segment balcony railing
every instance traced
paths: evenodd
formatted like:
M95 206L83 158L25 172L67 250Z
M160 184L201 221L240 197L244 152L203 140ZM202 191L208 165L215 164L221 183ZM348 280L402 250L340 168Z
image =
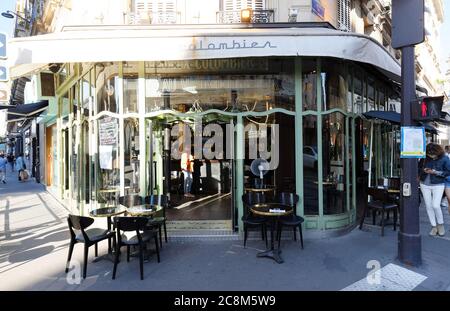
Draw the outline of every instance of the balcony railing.
M177 24L181 23L181 13L177 11L152 11L141 10L137 11L128 13L128 19L127 23L136 25L159 24Z
M239 10L237 11L220 11L216 12L216 23L222 24L241 23L241 11ZM270 9L271 10L252 10L251 19L251 23L274 23L274 10Z

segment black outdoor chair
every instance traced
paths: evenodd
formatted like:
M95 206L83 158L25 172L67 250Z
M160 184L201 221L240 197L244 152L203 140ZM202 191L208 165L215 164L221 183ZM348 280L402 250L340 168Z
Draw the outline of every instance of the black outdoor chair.
M243 202L244 206L244 214L242 218L244 229L244 248L245 248L248 235L248 228L261 227L262 240L265 240L266 246L268 245L267 240L267 219L264 217L254 215L250 210L251 205L267 202L264 194L256 192L246 192L242 197Z
M388 192L384 189L372 188L367 188L367 196L371 196L371 199L368 203L366 198L365 202L364 209L361 219L359 229L361 230L364 223L365 217L367 211L372 210L373 221L373 225L375 225L376 218L376 214L378 211L381 212L381 236L384 236L385 216L388 212L392 210L394 214L394 218L393 223L394 231L396 230L396 226L398 215L398 211L399 207L397 203L390 197Z
M117 242L112 279L115 279L117 267L119 260L121 246L127 246L127 262L130 262L130 246L139 246L140 273L140 277L143 281L143 272L144 250L146 243L150 241L153 237L155 244L158 264L160 261L160 256L157 238L157 236L154 231L145 230L148 220L146 217L115 217L114 221L117 233ZM131 237L121 233L121 231L126 232L135 231L135 235L131 236Z
M292 227L294 234L294 240L297 240L296 234L296 230L298 226L299 230L301 246L302 250L304 246L303 244L302 223L304 222L304 218L300 216L296 215L296 207L299 200L299 196L297 194L284 192L279 194L277 202L293 207L293 213L286 216L280 217L278 224L278 230L277 234L278 244L278 248L280 248L281 239L281 235L283 227Z
M141 205L143 201L141 197L137 194L130 194L123 196L119 197L119 204L124 205L122 206L130 207L138 205Z
M167 220L166 215L166 210L169 206L169 201L168 196L164 195L150 195L145 198L145 202L148 204L159 205L163 207L162 211L154 215L149 221L147 225L148 226L153 228L157 228L159 233L160 246L162 247L162 227L164 227L164 235L166 244L168 241L167 237L166 220Z
M68 273L70 263L75 243L84 243L84 255L83 278L87 278L86 277L88 254L88 250L90 246L95 245L95 256L98 257L98 248L97 243L103 240L113 238L113 245L117 244L116 243L115 232L100 228L85 229L91 226L95 219L89 217L74 215L70 214L67 219L71 238L70 243L68 257L65 272Z

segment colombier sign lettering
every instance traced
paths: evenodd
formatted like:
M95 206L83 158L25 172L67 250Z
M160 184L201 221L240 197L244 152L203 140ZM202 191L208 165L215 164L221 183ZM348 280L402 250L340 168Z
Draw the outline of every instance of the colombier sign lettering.
M277 48L277 46L273 45L270 40L263 41L259 42L258 41L248 40L244 39L240 40L233 39L232 42L212 42L208 43L201 39L198 42L190 44L187 49L192 51L209 50L228 50L251 49L262 49L271 48L269 49Z

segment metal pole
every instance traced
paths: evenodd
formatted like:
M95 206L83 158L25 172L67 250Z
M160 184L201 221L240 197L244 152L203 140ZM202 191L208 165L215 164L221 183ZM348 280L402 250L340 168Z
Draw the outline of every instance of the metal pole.
M419 201L417 175L418 177L418 163L417 159L401 159L402 177L402 184L407 183L411 184L411 196L405 196L401 195L400 210L400 230L398 236L398 259L405 264L416 266L420 265L422 261L421 250L421 241L419 217ZM411 102L416 98L415 89L415 62L414 45L402 47L402 91L401 120L401 126L414 126L411 114Z

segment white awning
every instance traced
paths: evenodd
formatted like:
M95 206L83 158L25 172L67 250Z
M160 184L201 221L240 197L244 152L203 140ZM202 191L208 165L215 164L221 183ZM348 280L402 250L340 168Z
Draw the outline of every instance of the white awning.
M375 40L367 36L324 28L226 28L215 25L183 26L178 25L174 27L128 26L77 26L65 27L62 32L30 37L12 39L9 44L9 61L11 78L15 78L40 69L51 63L86 62L180 60L272 56L315 56L340 58L370 64L379 68L392 79L398 80L401 73L401 67L394 57L381 45Z

